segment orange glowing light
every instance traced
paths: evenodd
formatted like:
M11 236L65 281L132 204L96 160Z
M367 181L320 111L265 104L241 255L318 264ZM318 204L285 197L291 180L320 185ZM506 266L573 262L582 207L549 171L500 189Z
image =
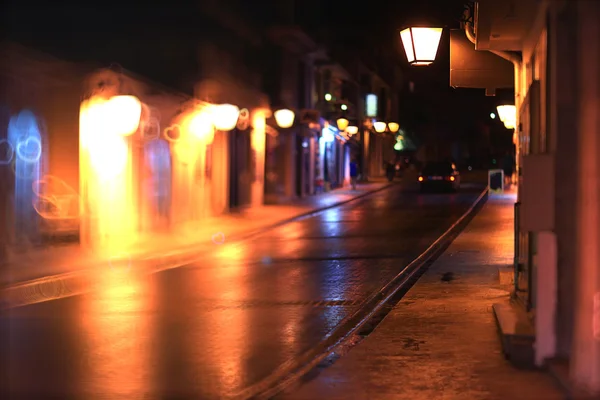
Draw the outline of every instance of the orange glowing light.
M235 128L237 124L240 115L240 111L238 107L234 105L228 104L223 104L221 105L215 105L211 107L211 111L213 122L216 128L221 131L229 131Z
M394 133L398 132L399 128L399 124L394 122L390 122L388 123L388 127L390 131L390 132Z
M453 176L452 175L449 179L451 180L449 181L455 181L455 177Z
M425 179L421 176L419 178L418 176L418 181L421 182Z
M113 131L117 134L124 136L129 136L136 132L140 124L140 120L142 111L142 104L135 96L114 96L105 103L107 121L110 121Z
M199 139L203 140L207 144L213 143L214 137L214 128L211 117L210 113L205 110L197 111L190 117L188 128L190 132Z
M136 103L131 99L111 99L107 101L96 96L83 102L80 109L80 185L84 190L81 197L81 205L87 216L81 220L82 237L87 245L110 252L121 251L136 239L135 229L137 222L137 214L134 208L135 201L132 177L131 152L129 141L124 135L137 129L139 125L139 118L134 107L129 110L135 113L130 119L122 112L126 107ZM123 105L123 110L116 106Z

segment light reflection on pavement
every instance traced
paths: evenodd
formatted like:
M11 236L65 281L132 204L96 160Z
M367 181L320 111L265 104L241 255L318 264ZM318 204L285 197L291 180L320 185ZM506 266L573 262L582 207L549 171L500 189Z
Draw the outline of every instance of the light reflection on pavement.
M260 381L286 362L315 345L370 294L382 286L431 243L468 209L479 193L475 187L456 194L420 195L398 186L264 233L248 241L215 245L212 251L195 264L150 275L140 275L134 271L115 271L98 278L98 290L85 295L8 310L0 319L0 330L3 382L10 382L5 398L36 398L47 397L88 399L115 398L197 398L206 399L226 397Z

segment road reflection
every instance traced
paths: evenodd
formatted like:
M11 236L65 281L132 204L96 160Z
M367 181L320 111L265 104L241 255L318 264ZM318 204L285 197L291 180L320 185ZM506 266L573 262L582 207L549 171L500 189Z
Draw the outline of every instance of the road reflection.
M155 378L153 369L155 353L154 345L156 328L153 323L153 315L150 311L155 309L153 302L156 298L151 282L124 270L107 270L106 274L101 275L98 290L86 298L79 313L83 337L85 364L82 372L85 377L81 380L84 384L81 389L87 399L126 398L149 398L149 394L154 392L154 384Z

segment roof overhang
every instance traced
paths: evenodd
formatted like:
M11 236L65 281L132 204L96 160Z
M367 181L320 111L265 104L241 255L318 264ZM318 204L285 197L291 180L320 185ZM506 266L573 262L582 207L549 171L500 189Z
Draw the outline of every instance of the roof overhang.
M487 51L476 51L474 44L469 41L465 34L464 30L450 30L450 87L473 88L488 89L493 92L496 89L514 88L514 65L510 62L494 54Z
M517 51L523 51L523 43L527 36L533 20L534 20L538 9L543 0L480 0L476 2L475 9L474 24L476 39L476 50Z

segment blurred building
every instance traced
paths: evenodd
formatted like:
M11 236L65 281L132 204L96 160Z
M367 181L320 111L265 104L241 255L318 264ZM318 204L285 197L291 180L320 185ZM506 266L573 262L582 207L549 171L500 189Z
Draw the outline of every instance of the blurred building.
M41 244L44 234L59 233L66 235L77 235L79 219L79 203L77 194L79 185L78 152L79 105L85 71L73 64L34 52L12 43L2 43L0 69L1 97L0 101L2 112L0 127L0 222L1 237L0 250L6 256L11 252L23 252ZM50 184L55 192L53 199L45 199L43 193ZM48 182L47 175L57 177L53 182ZM48 218L41 218L40 214L45 214Z
M352 113L348 114L352 126L358 126L358 133L349 142L356 148L363 179L368 180L369 177L382 177L385 173L385 163L394 160L397 156L394 146L396 142L396 136L387 126L383 132L376 132L375 122L399 123L399 128L403 128L399 113L400 104L399 100L403 84L403 76L398 55L385 50L385 44L371 42L365 46L353 40L349 34L354 34L356 30L340 29L327 29L314 27L318 39L329 48L331 57L349 73L349 78L343 82L343 91L353 106Z
M600 126L598 115L600 100L600 47L598 42L600 35L600 2L541 1L477 1L465 28L472 49L493 54L514 71L516 117L514 141L518 148L519 186L516 220L515 288L512 307L494 306L506 342L511 344L507 351L514 362L525 361L540 367L548 367L573 394L578 395L585 393L593 399L600 395L600 208L600 166L597 155L600 148ZM497 79L505 66L499 66L495 76L493 67L477 87L501 87ZM476 60L465 52L461 58L465 60Z

